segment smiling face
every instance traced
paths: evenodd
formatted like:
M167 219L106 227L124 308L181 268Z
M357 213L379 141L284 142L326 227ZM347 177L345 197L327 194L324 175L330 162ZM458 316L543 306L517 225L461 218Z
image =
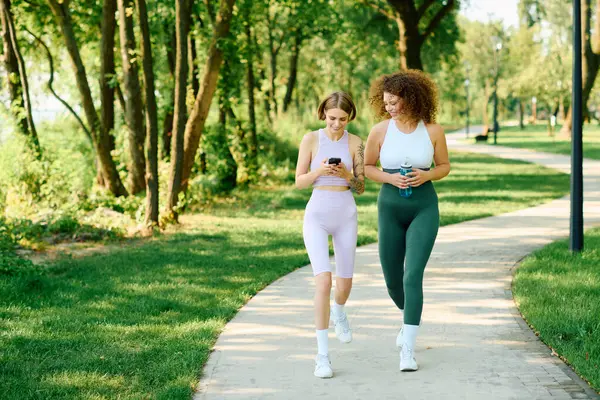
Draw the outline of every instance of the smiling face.
M392 94L385 91L383 95L384 104L386 112L390 115L392 119L396 119L402 113L403 105L403 99L398 96Z
M328 130L332 133L339 133L344 131L349 121L349 116L346 112L341 109L337 108L333 108L325 111L325 119Z

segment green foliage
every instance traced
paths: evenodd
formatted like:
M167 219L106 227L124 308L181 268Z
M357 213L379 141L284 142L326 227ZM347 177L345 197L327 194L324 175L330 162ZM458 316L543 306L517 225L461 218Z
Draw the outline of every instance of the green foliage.
M81 223L75 215L63 213L49 213L39 217L35 221L27 219L15 219L6 223L10 228L11 233L16 242L25 244L29 243L34 244L42 242L52 243L56 243L64 241L97 241L107 239L114 239L123 235L120 230L98 228L92 225Z
M6 224L5 218L0 218L0 277L4 275L13 276L18 276L32 272L34 270L34 266L32 262L26 259L19 257L15 252L16 244L12 234L10 226Z
M421 51L421 55L424 68L427 72L432 73L439 71L440 67L447 64L457 64L459 53L457 44L463 41L460 26L458 22L458 12L461 6L462 1L456 1L456 5L454 9L441 20L437 29L426 40ZM433 6L429 7L426 14L421 22L420 30L424 32L426 27L442 7L445 6L445 2L436 2ZM420 5L426 0L416 1Z
M235 181L231 180L236 178L236 166L234 161L232 164L232 157L229 145L230 140L227 136L227 131L219 124L213 124L206 127L202 137L200 146L201 150L198 154L196 165L199 161L198 158L205 157L207 174L198 174L197 177L190 182L189 190L192 198L195 194L204 195L210 195L229 191L235 187Z
M5 198L0 202L4 204L8 212L18 215L27 215L33 213L38 209L71 210L77 208L79 203L84 199L92 187L94 176L93 166L90 162L91 152L84 139L64 140L63 135L68 128L63 127L62 132L58 125L42 125L40 130L43 134L41 141L44 152L43 157L38 160L27 148L22 138L17 135L0 145L0 185Z

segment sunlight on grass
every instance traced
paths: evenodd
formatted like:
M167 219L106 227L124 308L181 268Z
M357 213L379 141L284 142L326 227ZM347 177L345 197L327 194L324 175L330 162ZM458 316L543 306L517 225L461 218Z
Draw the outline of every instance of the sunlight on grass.
M556 127L554 136L549 136L546 125L539 124L532 126L527 124L524 131L517 127L502 127L498 134L498 145L519 148L524 148L539 151L567 155L571 155L571 140L560 135L560 126ZM600 127L596 125L585 125L583 132L583 149L584 157L592 159L600 159Z
M513 284L514 297L524 317L533 327L544 342L565 358L579 374L587 379L596 390L600 390L600 272L600 229L593 229L585 233L585 248L582 253L574 255L569 251L567 241L560 241L549 245L525 259L516 272Z
M259 291L276 279L308 263L302 236L302 218L311 191L300 191L293 188L293 175L264 191L261 187L235 192L229 197L182 218L183 224L176 232L156 238L140 246L118 248L112 253L61 259L46 267L44 273L0 279L0 392L6 400L36 397L43 393L43 398L115 398L128 399L151 398L162 399L189 398L219 333L240 307ZM480 155L452 153L453 170L448 178L435 184L440 198L441 224L445 225L528 207L562 196L568 191L568 175L520 162L496 159ZM368 181L364 195L356 197L359 215L359 245L377 241L377 184Z

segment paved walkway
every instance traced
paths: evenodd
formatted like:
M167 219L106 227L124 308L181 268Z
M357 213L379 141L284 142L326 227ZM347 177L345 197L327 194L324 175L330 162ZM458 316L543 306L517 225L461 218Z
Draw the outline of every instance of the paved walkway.
M416 373L399 373L395 338L401 323L385 288L375 244L357 249L355 285L346 309L354 331L354 342L342 346L330 329L330 355L335 375L333 379L321 380L313 377L313 361L316 351L312 306L313 281L310 267L304 267L280 279L255 296L224 329L208 362L194 399L411 399L596 399L600 398L544 345L536 337L521 318L513 302L510 287L512 269L517 262L532 251L569 234L569 202L567 197L540 206L498 216L462 223L441 228L425 277L425 302L422 328L418 339L416 353L420 368ZM449 135L449 145L453 149L533 162L569 172L569 157L493 146L462 144L456 141L462 135ZM587 227L600 224L600 162L585 160L585 219Z

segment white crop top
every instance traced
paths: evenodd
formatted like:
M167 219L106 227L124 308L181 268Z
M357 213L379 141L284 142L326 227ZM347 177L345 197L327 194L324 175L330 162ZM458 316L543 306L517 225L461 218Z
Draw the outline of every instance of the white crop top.
M349 172L352 170L353 162L349 147L349 134L346 130L342 137L337 141L332 141L327 135L323 129L319 129L318 134L319 144L317 154L312 158L310 169L315 170L319 168L323 159L325 158L336 157L340 158ZM345 179L335 176L320 176L314 181L313 185L314 187L323 186L349 186L349 183Z
M413 168L424 169L430 168L433 162L434 148L427 130L423 121L419 122L414 132L407 134L400 131L397 127L395 122L392 118L389 122L383 144L380 150L380 163L383 169L399 169L402 164L407 161L411 164Z

